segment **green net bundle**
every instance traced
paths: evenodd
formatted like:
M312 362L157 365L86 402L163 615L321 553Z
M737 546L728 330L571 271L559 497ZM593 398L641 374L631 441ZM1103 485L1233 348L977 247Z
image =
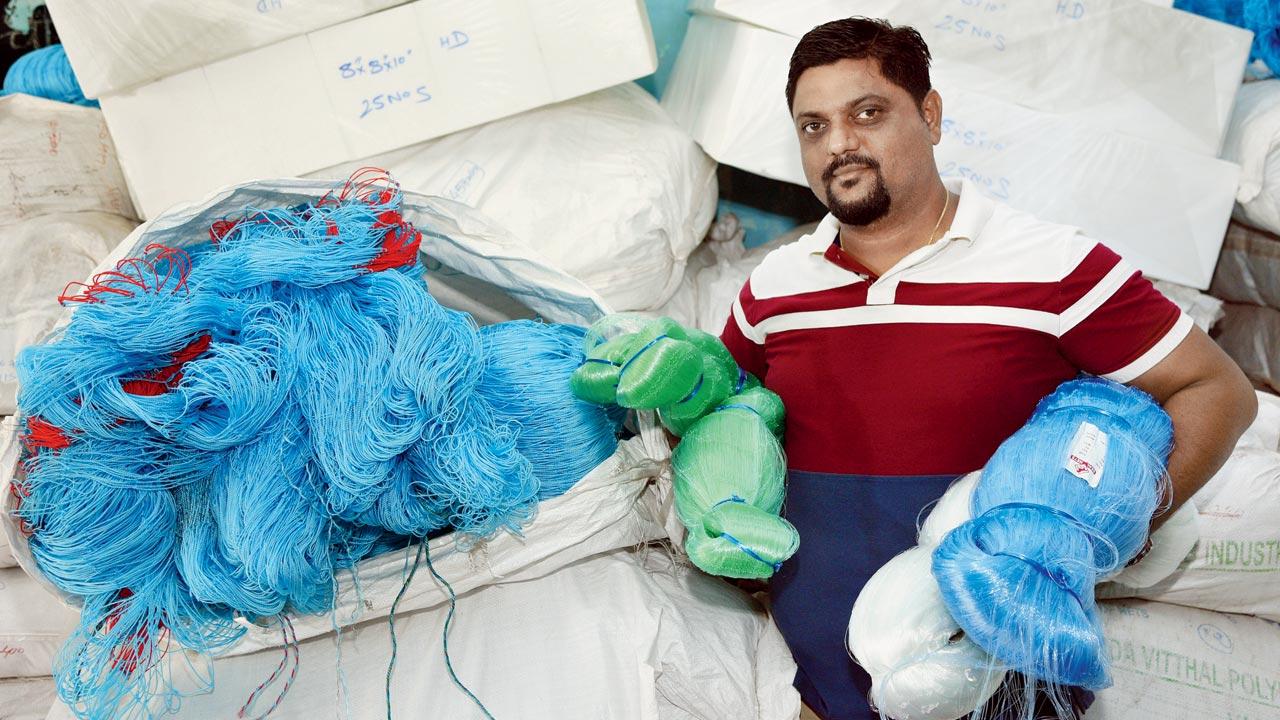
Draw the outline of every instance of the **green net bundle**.
M693 423L675 449L672 460L675 478L676 511L688 532L684 547L691 560L699 567L713 574L738 578L768 578L798 549L799 537L794 527L778 515L785 495L785 459L775 431L782 429L783 405L777 395L761 386L730 397L711 413Z
M785 495L785 459L780 442L785 412L781 400L738 366L720 340L705 332L685 328L665 317L639 325L634 319L612 316L601 321L587 335L587 358L570 379L575 394L583 400L641 410L657 410L665 428L682 439L672 455L677 513L688 532L684 547L691 560L707 573L736 578L768 578L799 546L795 528L778 515Z

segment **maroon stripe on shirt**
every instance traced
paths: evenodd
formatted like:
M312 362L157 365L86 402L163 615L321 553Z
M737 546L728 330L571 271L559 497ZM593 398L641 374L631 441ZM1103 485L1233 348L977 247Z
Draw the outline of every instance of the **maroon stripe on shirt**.
M770 317L792 313L864 306L867 299L867 283L860 279L851 284L823 290L788 295L773 298L757 299L750 295L750 281L745 285L740 296L740 300L746 320L753 326Z
M992 306L1025 309L1060 314L1077 302L1120 262L1120 257L1102 245L1098 245L1061 281L1033 282L1003 282L922 283L905 281L898 284L895 294L895 303L903 305L963 305Z
M1121 260L1120 256L1102 244L1097 244L1079 264L1065 277L1058 283L1060 290L1060 304L1049 312L1061 313L1076 303L1095 287Z
M991 306L1033 310L1056 313L1061 311L1053 309L1059 305L1059 285L1055 282L964 283L920 283L904 281L898 284L895 294L895 304L904 305L953 306Z
M1032 310L1060 314L1080 300L1120 262L1120 257L1100 243L1062 280L1042 282L976 282L930 283L903 281L897 285L894 302L901 305L956 306L990 306ZM752 294L749 281L743 288L740 298L745 318L753 326L770 317L784 314L865 306L868 283L859 279L850 284L828 289L757 300Z
M832 473L878 475L928 475L969 472L982 466L1002 441L1024 424L1039 400L1078 372L1057 350L1056 338L1032 330L988 325L938 325L891 324L786 331L771 334L765 346L769 388L779 394L787 409L785 448L790 469Z
M1082 369L1093 374L1103 375L1120 370L1139 358L1157 344L1174 326L1181 315L1180 309L1155 288L1148 280L1135 272L1100 308L1060 337L1060 346L1064 355Z

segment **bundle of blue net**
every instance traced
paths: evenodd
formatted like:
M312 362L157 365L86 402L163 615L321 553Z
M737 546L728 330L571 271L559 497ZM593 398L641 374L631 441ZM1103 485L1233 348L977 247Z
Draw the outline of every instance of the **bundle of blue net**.
M241 618L260 623L292 613L324 613L334 607L335 572L390 544L451 531L466 544L506 531L518 533L534 516L539 501L565 492L616 450L620 415L574 399L567 380L582 358L583 328L523 321L479 329L468 315L443 307L429 294L418 262L421 233L402 216L402 193L385 172L361 171L338 191L300 207L252 209L197 231L210 239L186 252L155 245L84 284L72 283L60 299L76 306L69 322L43 344L26 349L18 359L24 452L14 484L15 515L40 572L61 590L83 599L82 623L58 658L55 670L62 699L82 718L149 717L177 709L181 695L170 680L170 666L185 648L207 658L239 640Z
M1247 29L1254 33L1250 59L1261 61L1273 74L1280 75L1280 0L1176 0L1173 4L1175 8Z
M62 44L54 44L25 53L11 65L5 75L1 95L20 93L83 106L98 107L98 100L86 99Z
M1098 689L1110 685L1108 657L1093 589L1098 580L1120 569L1140 551L1146 541L1149 525L1165 491L1165 465L1172 446L1172 421L1155 400L1141 391L1097 378L1066 382L1039 404L1029 422L1002 445L985 467L972 498L972 518L948 534L934 551L932 569L948 609L970 638L1004 665L1052 685Z

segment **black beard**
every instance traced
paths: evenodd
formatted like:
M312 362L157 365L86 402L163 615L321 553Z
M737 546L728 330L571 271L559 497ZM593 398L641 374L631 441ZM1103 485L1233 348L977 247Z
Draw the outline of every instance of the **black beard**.
M878 162L872 158L855 153L838 157L825 169L822 177L825 183L828 210L844 225L866 226L882 218L889 212L891 200ZM843 202L836 198L833 185L835 181L834 174L840 169L851 165L864 167L875 172L874 183L868 196L857 202Z
M854 226L866 226L886 216L890 210L891 200L882 175L876 165L874 182L869 195L857 201L845 202L837 199L834 192L832 180L828 180L826 185L828 209L835 218L843 224Z

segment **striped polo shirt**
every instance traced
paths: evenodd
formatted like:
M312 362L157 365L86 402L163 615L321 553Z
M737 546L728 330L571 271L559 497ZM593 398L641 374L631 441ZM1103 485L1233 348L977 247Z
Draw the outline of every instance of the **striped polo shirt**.
M920 514L956 477L982 467L1000 443L1023 425L1040 399L1081 371L1129 382L1164 359L1188 333L1193 322L1116 254L1073 228L1044 222L986 198L972 183L948 183L960 199L951 227L940 240L913 252L877 278L838 247L838 222L829 215L813 233L770 253L751 275L734 303L722 339L740 365L759 377L785 401L788 486L783 512L801 534L799 550L771 580L772 613L798 665L795 683L806 703L825 720L875 720L880 717L866 702L870 679L850 658L843 643L851 607L866 581L890 558L914 544Z
M838 222L829 214L813 233L770 253L752 273L734 304L722 338L739 363L781 396L788 410L786 448L790 468L821 472L890 475L959 474L982 467L999 444L1027 421L1037 401L1081 371L1128 383L1159 362L1188 334L1193 322L1116 253L1068 226L1044 222L985 197L968 180L947 183L960 199L951 227L941 239L908 255L877 278L838 247Z

